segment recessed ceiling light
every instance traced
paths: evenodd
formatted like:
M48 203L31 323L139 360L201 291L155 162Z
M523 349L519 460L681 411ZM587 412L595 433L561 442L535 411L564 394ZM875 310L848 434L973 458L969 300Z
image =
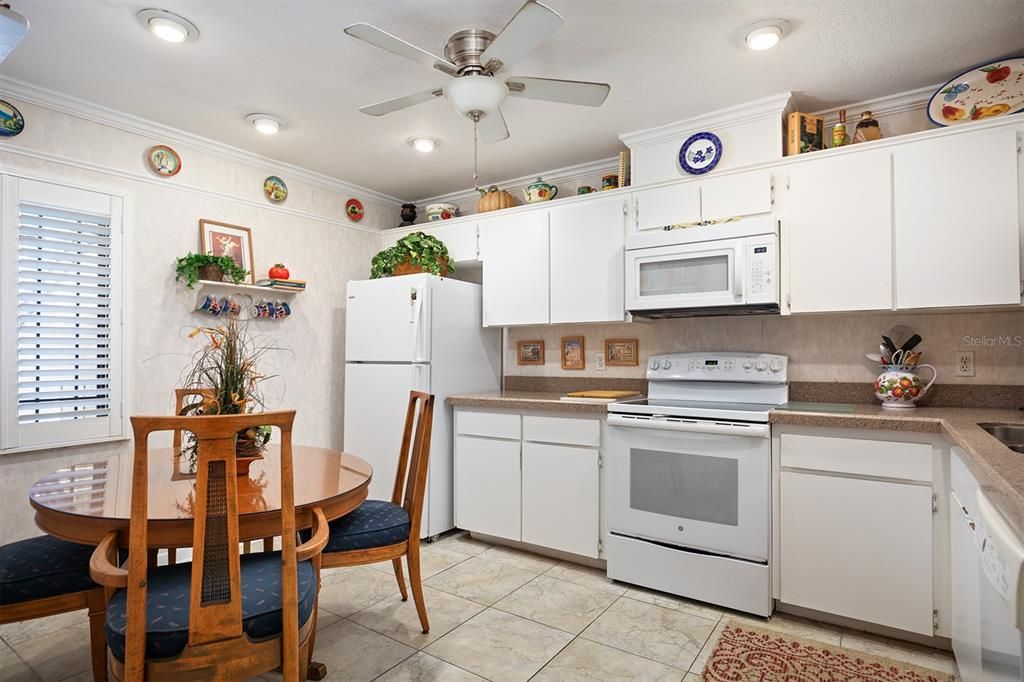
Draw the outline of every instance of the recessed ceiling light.
M190 20L162 9L148 8L137 13L137 17L141 24L156 36L164 41L172 43L178 43L197 39L199 35L198 29Z
M426 137L413 137L408 140L408 143L416 150L423 153L428 153L433 151L440 142L434 138Z
M272 115L263 113L257 113L246 116L246 120L259 132L263 134L270 135L276 134L284 125L282 120Z
M776 46L789 29L789 23L779 19L773 19L760 22L750 26L743 30L743 41L749 49L760 51L766 50Z

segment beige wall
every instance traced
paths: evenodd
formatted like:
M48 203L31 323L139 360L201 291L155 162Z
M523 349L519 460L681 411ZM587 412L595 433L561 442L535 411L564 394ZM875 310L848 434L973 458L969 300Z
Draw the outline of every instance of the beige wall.
M368 277L370 257L380 248L381 238L375 228L398 223L397 205L366 199L367 215L361 226L352 226L342 213L345 200L358 192L333 190L300 180L278 169L229 160L167 139L152 139L14 99L28 121L24 134L0 144L0 171L125 195L126 275L126 407L128 414L169 414L173 409L173 391L198 344L187 336L194 327L216 321L206 314L193 312L196 294L174 280L174 258L198 249L198 219L207 218L251 227L256 271L261 277L273 262L285 262L295 277L309 280L309 289L294 299L292 316L280 322L263 320L252 323L254 332L275 340L285 350L271 357L265 372L279 376L266 384L270 408L296 408L296 442L334 447L341 447L346 281ZM108 445L0 455L0 493L5 501L0 519L0 543L38 534L27 499L28 487L40 477L64 465L96 457L98 453L127 450L127 442ZM183 171L170 179L152 177L144 167L143 151L156 142L172 144L183 157ZM288 183L290 194L283 206L272 205L262 197L262 179L270 174L278 174Z
M1024 310L997 312L909 314L896 313L794 316L745 316L685 319L598 325L570 325L509 328L505 346L505 375L574 377L578 376L642 378L649 355L672 352L715 350L770 352L789 355L791 381L812 381L871 382L878 370L863 354L878 351L879 339L896 325L908 325L924 338L919 348L924 353L922 361L937 366L940 383L993 384L1024 384ZM610 367L605 371L595 371L596 354L602 352L605 338L638 338L640 361L639 367ZM564 335L584 335L587 368L582 371L561 370L559 357L560 337ZM546 358L544 366L520 366L516 364L516 341L543 338ZM975 350L976 377L954 377L954 353L960 350ZM966 337L988 339L993 345L970 345ZM1000 337L1012 337L1008 343L999 341Z

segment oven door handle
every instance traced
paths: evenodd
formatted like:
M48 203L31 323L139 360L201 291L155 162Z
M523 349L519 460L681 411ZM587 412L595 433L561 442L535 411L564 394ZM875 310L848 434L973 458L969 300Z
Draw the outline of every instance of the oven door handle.
M747 424L706 421L681 420L662 417L636 417L614 414L608 414L608 426L665 430L693 433L700 433L716 435L731 435L751 437L768 438L770 434L770 428L768 424Z

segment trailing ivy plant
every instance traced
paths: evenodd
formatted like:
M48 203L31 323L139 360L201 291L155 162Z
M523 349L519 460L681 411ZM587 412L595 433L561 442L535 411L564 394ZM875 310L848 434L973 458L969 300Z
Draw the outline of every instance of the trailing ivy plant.
M176 281L185 280L187 288L192 288L199 279L199 269L208 265L218 265L231 279L237 285L247 276L248 271L238 266L230 256L215 256L211 254L195 254L191 252L184 257L178 258L176 262Z
M455 268L446 246L434 236L419 232L414 232L403 237L393 246L380 252L373 257L371 264L371 278L391 277L396 267L407 260L413 265L422 267L425 271L435 275L442 275L442 264L446 265L448 272L454 272Z

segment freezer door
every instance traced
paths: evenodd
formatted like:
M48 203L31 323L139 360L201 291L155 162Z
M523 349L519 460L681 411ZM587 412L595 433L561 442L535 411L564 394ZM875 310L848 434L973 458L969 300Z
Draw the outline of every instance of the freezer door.
M368 496L373 499L390 500L392 495L410 390L430 392L430 367L426 365L400 364L350 364L346 365L345 386L344 435L344 450L368 461L374 468ZM430 505L424 504L425 516Z
M430 314L431 282L428 276L415 275L349 282L347 288L346 341L346 361L375 362L430 362Z

